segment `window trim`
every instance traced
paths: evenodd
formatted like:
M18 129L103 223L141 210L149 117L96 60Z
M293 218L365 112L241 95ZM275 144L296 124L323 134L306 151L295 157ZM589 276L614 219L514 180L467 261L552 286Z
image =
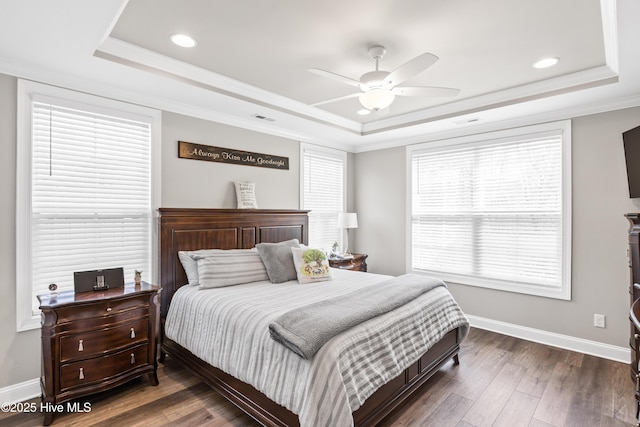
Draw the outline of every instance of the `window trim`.
M405 209L406 261L406 273L434 275L448 282L505 291L552 298L566 300L571 300L572 207L571 156L571 120L559 121L460 137L406 146L406 205ZM562 139L562 269L561 277L562 281L561 289L557 290L547 289L522 283L508 283L487 279L471 277L460 274L454 274L435 271L415 270L412 266L413 255L412 248L412 158L415 153L422 151L465 144L480 144L484 142L507 138L515 138L528 135L554 131L560 132Z
M32 150L31 111L33 97L59 99L70 105L90 107L92 111L117 111L124 116L145 117L151 124L151 228L152 248L157 248L157 231L155 226L161 193L161 111L149 108L31 81L19 79L17 87L17 134L16 147L17 151L16 174L16 331L18 332L40 328L40 316L32 314L33 287L24 285L31 282L31 219ZM150 279L157 283L158 260L154 249L152 249Z
M347 152L340 150L312 144L303 142L300 142L300 159L299 163L300 167L299 188L299 203L300 209L305 210L304 201L304 178L305 174L304 165L304 159L305 151L320 153L327 156L333 157L342 161L343 165L343 198L342 202L343 208L343 212L347 212L348 208L347 206L348 172L348 159ZM346 229L340 235L340 247L343 247Z

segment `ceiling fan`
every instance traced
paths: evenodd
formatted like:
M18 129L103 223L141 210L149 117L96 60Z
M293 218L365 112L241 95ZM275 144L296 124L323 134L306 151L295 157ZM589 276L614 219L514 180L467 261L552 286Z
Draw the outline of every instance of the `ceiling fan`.
M375 71L371 71L362 75L358 81L335 73L316 68L308 69L312 73L360 88L359 92L310 104L316 106L357 97L364 107L373 111L379 111L391 105L396 96L445 97L451 97L459 94L461 90L452 88L417 86L398 86L402 83L433 65L440 58L430 53L424 53L405 63L391 72L379 70L379 61L387 51L383 46L374 46L369 49L369 54L376 63Z

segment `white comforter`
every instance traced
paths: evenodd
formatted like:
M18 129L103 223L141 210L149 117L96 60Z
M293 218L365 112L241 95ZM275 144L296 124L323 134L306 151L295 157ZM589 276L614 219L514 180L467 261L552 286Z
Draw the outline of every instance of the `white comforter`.
M302 427L321 426L353 426L352 414L379 387L394 378L415 361L448 332L459 326L463 326L463 336L468 329L468 321L445 287L438 287L396 310L368 321L336 336L326 343L312 359L306 361L269 337L268 324L287 311L327 298L343 295L372 283L387 280L389 276L331 269L335 280L309 284L300 284L296 281L278 284L259 282L229 287L201 290L197 287L183 286L175 293L166 320L165 335L208 363L253 386L275 402L298 414Z

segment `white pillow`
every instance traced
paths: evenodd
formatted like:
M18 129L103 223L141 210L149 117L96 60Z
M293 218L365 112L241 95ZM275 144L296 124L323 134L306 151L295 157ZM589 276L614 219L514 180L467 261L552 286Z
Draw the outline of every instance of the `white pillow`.
M269 280L266 269L259 254L256 250L250 250L243 249L239 250L233 250L221 251L197 259L197 266L200 284L201 289L205 289L236 285L259 281L265 281Z
M313 248L294 248L291 248L293 259L297 274L298 282L302 284L307 283L332 280L331 272L326 254L321 250Z
M237 209L256 209L258 208L255 196L255 183L251 182L235 182L236 195L237 199Z

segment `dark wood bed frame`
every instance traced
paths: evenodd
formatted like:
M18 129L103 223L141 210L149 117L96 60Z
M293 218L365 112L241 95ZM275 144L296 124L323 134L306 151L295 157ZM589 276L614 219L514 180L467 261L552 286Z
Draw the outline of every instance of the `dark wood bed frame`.
M193 250L209 248L231 249L250 248L261 242L276 242L296 238L302 243L308 243L308 211L298 210L261 210L160 208L159 214L160 264L160 283L162 290L161 318L163 325L173 293L188 281L177 254L181 250ZM300 426L297 415L272 401L253 387L206 363L162 334L161 343L161 362L166 354L180 362L199 376L210 386L261 424L267 426ZM374 426L408 399L444 364L452 358L458 363L459 344L457 340L457 330L452 330L403 373L380 388L353 414L355 426Z

